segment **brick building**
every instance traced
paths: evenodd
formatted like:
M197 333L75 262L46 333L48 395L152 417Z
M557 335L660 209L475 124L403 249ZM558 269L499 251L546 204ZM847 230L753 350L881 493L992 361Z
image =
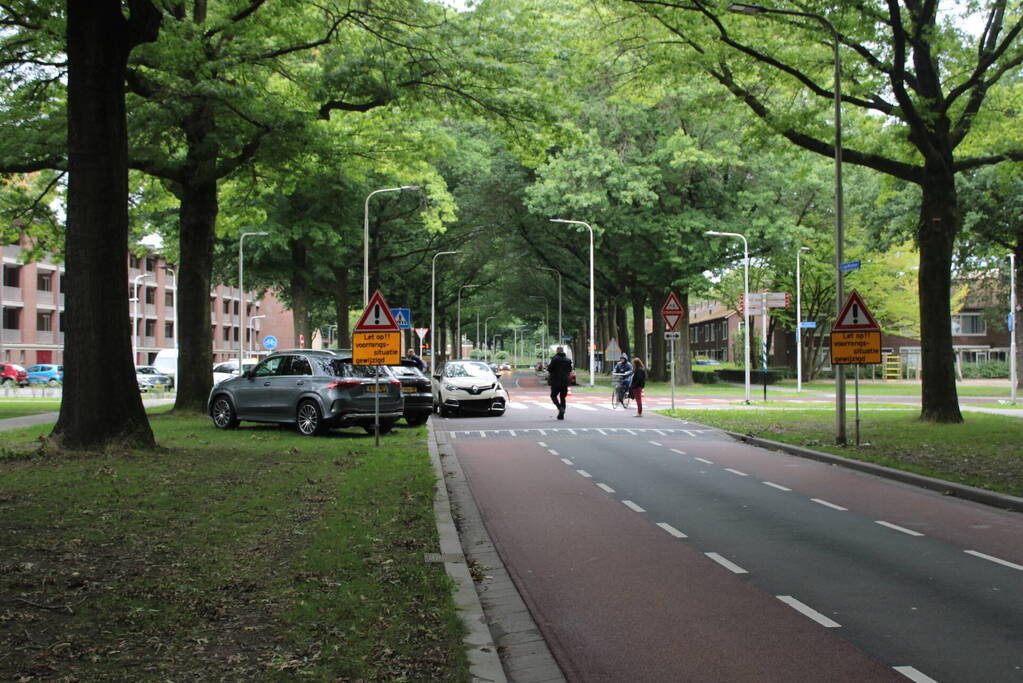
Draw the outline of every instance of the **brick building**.
M23 245L16 244L0 247L0 280L2 284L2 325L0 329L0 359L25 366L37 363L62 363L65 336L63 315L65 295L64 265L46 258L41 261L23 263ZM176 269L155 252L141 257L129 255L129 299L126 303L134 329L132 341L137 365L150 364L161 349L175 347L178 330L176 324L177 286ZM210 309L213 338L213 361L236 357L240 343L255 351L266 334L275 334L284 346L292 346L295 335L292 314L269 292L257 300L253 291L246 294L247 330L241 331L241 296L238 288L219 285L210 293Z

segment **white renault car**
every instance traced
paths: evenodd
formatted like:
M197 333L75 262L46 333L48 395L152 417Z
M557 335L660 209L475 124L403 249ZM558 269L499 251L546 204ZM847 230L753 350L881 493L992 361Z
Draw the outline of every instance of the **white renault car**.
M508 394L491 368L484 362L465 360L453 360L447 362L432 378L434 408L443 416L454 414L503 415L508 401Z

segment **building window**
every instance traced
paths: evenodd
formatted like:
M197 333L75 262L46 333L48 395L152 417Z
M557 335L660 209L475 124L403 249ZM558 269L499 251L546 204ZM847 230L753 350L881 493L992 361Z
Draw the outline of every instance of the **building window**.
M156 294L156 288L150 287L145 287L145 303L150 305L155 304Z
M19 266L5 265L3 269L3 285L9 287L20 287L20 277L21 267Z
M726 320L721 323L721 340L725 342L728 338L728 324Z
M696 329L698 329L694 326L690 327L689 334L689 339L690 343L695 343L696 341Z
M708 341L712 342L715 341L716 333L717 323L711 323L708 327Z
M239 330L238 326L233 328L233 333L234 341L238 342L239 338Z
M174 308L174 291L165 291L165 307Z
M37 326L36 324L37 331L44 332L52 332L52 314L49 312L37 312Z
M230 303L232 303L228 300L224 300L223 303L223 313L226 314L230 314Z
M165 322L165 326L164 337L168 339L174 337L174 322Z
M145 319L145 337L154 337L156 332L156 319Z
M237 300L233 302L233 307L234 315L238 315L239 313L239 303Z
M62 272L59 279L59 293L64 294L65 292L65 285L67 278L67 274Z
M3 312L3 328L6 329L15 330L20 329L20 318L21 308L4 307Z
M156 258L149 256L151 257L146 257L145 262L145 268L147 272L154 272L156 267Z
M982 335L986 334L986 321L982 318L980 314L959 314L952 317L952 335Z
M230 341L231 328L226 326L223 329L223 337L224 341Z
M129 264L130 268L138 268L139 264L139 258L134 254L129 254Z
M37 290L44 292L53 292L53 272L38 272L37 277Z

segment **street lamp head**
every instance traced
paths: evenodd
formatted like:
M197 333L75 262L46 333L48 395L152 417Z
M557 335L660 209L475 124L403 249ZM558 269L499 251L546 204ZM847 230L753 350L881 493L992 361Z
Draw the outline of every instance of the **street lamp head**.
M764 6L745 3L733 3L727 8L729 12L741 14L752 15L768 13L770 10Z
M408 185L404 186L401 186L400 190L405 191L416 191L420 190L420 186L416 185Z
M800 247L800 251L809 252L812 250L808 247L802 246Z

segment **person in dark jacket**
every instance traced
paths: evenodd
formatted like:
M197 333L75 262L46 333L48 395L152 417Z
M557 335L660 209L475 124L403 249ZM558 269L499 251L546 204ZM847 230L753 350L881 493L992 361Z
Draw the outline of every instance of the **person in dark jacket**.
M563 420L566 407L566 400L572 369L572 362L565 353L563 347L558 346L554 355L548 365L548 380L550 387L550 396L552 401L558 409L557 419Z
M408 348L406 355L406 360L410 362L416 366L420 371L425 371L425 364L423 360L418 356L416 354L412 348Z
M630 388L637 407L637 413L636 417L642 417L642 396L645 385L646 373L645 365L641 359L637 357L633 359L633 373L631 379Z

